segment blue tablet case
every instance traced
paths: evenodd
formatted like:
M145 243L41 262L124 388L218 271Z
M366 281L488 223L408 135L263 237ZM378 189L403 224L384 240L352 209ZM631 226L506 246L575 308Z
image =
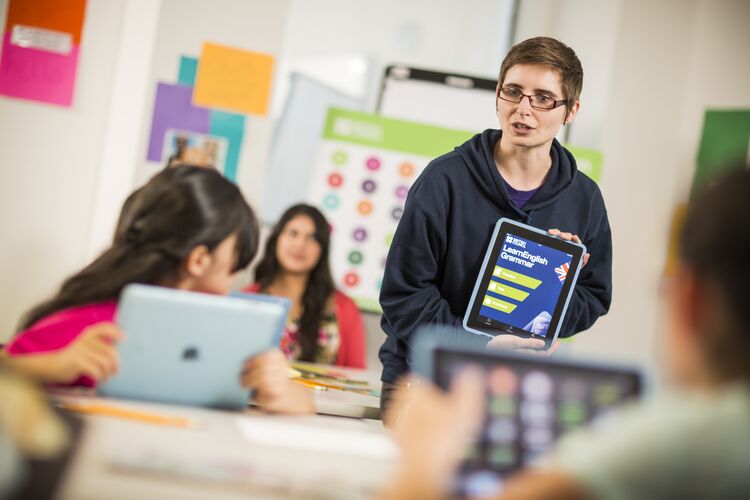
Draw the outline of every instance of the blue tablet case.
M241 366L247 358L278 345L288 308L283 301L270 301L263 298L220 296L145 285L128 285L122 293L118 307L116 321L127 337L116 347L121 361L118 374L99 386L100 394L107 396L171 403L226 408L244 408L249 401L250 393L240 385Z
M495 263L489 262L502 227L508 227L508 233L512 235L514 227L542 235L546 238L556 238L547 232L529 225L523 224L508 218L501 218L496 222L490 243L487 248L480 272L477 277L467 311L463 319L463 326L466 331L485 336L492 337L489 333L473 328L469 325L476 300L483 300L484 293L480 294L480 288L490 265L495 269ZM546 332L545 339L550 343L556 339L562 326L569 303L583 263L579 261L576 266L567 294L559 296L558 301L553 311L558 307L560 301L564 301L561 314L552 332ZM581 258L587 250L584 245L570 241L565 241L565 245L570 245L581 249ZM526 325L516 325L518 330L524 330ZM547 323L552 318L548 313Z

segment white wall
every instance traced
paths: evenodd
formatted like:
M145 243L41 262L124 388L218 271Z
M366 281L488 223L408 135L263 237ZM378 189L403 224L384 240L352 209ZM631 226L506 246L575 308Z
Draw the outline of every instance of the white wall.
M603 149L606 160L601 184L614 234L614 299L611 313L563 349L602 357L613 353L653 361L658 317L657 290L666 249L667 228L673 205L682 198L692 176L704 110L709 107L750 107L750 66L746 51L750 44L750 3L744 0L637 0L602 2L595 0L523 0L516 39L539 35L557 36L574 47L583 62L586 75L580 121L573 133ZM0 97L0 232L3 244L0 250L0 342L8 338L21 313L49 293L69 274L85 264L100 159L126 0L89 0L74 105L70 109ZM198 54L203 39L298 58L339 50L332 29L362 45L344 47L348 53L374 43L368 57L383 65L397 52L403 62L494 76L502 56L491 40L500 32L497 3L487 0L468 2L399 2L407 20L389 24L379 20L388 12L372 3L336 0L272 2L225 0L208 5L197 0L162 0L156 44L148 77L149 91L143 102L146 111L138 146L138 157L144 159L155 81L174 81L180 53ZM240 185L255 206L259 206L271 121L266 118L250 118L240 161ZM337 19L328 19L315 5L339 5L344 13ZM378 317L367 317L373 351L379 342ZM150 172L145 163L135 165L142 181ZM438 10L451 16L449 23L436 16ZM5 13L8 0L0 0L0 12Z
M284 56L286 60L296 61L343 53L362 54L369 61L371 68L370 85L366 92L369 103L374 106L385 66L395 63L409 64L422 68L466 73L475 76L496 78L500 60L506 51L509 35L509 17L512 5L511 0L471 0L458 2L454 0L383 0L376 2L365 0L293 0L286 37Z
M598 143L604 154L603 191L613 232L614 260L613 273L614 293L611 311L590 330L564 346L563 351L598 357L624 357L655 364L658 354L657 334L659 319L658 289L666 254L668 229L674 205L684 199L693 174L704 110L711 107L750 108L750 65L746 50L750 45L750 3L742 0L676 0L655 2L644 0L606 3L595 0L571 0L553 3L565 15L545 17L547 1L522 1L520 39L534 35L558 36L576 50L584 66L585 79L580 120L593 110L600 129ZM588 98L593 90L598 94L595 110ZM602 72L601 64L610 69ZM537 31L534 19L539 20Z
M147 112L141 128L140 159L136 174L136 184L141 184L161 169L163 165L145 161L152 116L151 112L157 81L176 82L180 55L199 57L203 41L274 55L278 67L288 15L289 0L277 0L269 2L261 0L224 0L208 2L200 0L162 0L162 7L149 80L152 84L146 100ZM272 128L271 117L248 116L245 125L245 134L240 154L237 182L253 207L260 206L265 169Z
M696 2L689 63L685 74L686 78L682 102L681 126L677 130L676 195L681 198L687 193L691 185L703 122L704 111L709 108L714 109L750 108L750 2L746 0L701 0Z
M582 64L584 71L583 91L581 95L582 111L568 129L565 140L577 146L599 149L602 144L603 122L606 115L613 69L615 65L614 51L617 41L618 25L622 0L593 1L589 0L521 0L514 43L536 36L551 36L560 40L574 49Z
M118 43L124 0L88 1L73 106L68 108L0 96L0 149L2 156L0 167L0 279L0 343L10 337L22 313L32 305L51 293L67 275L78 269L85 260L89 228L106 115L101 111L107 109ZM4 27L8 1L2 0L0 4L1 23Z
M30 307L52 293L65 277L81 268L107 241L124 196L159 168L140 160L145 158L156 80L175 81L180 54L199 55L203 40L279 55L287 19L288 2L224 0L207 3L196 0L165 0L161 2L153 59L146 69L149 88L144 100L135 103L123 120L143 116L136 144L138 161L124 167L132 170L121 178L134 179L133 185L122 187L100 182L107 168L100 163L106 155L103 147L114 122L108 120L116 90L113 80L122 43L128 40L121 38L129 7L141 0L94 0L88 2L73 107L66 108L0 97L0 150L4 151L0 177L0 232L3 236L0 278L5 285L0 302L0 343L10 337L21 314ZM269 118L253 118L247 120L238 182L253 204L259 202L271 125ZM8 0L1 0L0 10L5 17ZM150 61L151 53L145 49L140 57ZM109 214L103 218L94 217L99 210ZM95 192L102 184L108 193Z
M332 59L339 55L339 61L366 60L369 83L357 96L363 97L369 109L374 109L385 67L390 64L399 63L423 68L456 72L493 79L497 78L500 62L508 48L512 0L469 0L460 2L453 0L383 0L376 2L365 0L292 0L283 53L282 74L291 67L305 69L323 62L322 71L328 70ZM380 367L377 352L385 337L380 327L380 315L364 314L367 339L368 366L376 370ZM280 81L276 91L284 92L284 82Z

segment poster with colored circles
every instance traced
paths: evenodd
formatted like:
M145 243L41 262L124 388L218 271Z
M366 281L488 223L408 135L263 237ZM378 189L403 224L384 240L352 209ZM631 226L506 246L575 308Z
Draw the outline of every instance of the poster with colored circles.
M312 176L308 200L323 211L331 226L330 262L337 288L353 298L362 310L380 312L378 298L389 246L401 216L409 189L429 161L451 150L471 137L475 133L448 129L353 111L331 108L328 113Z

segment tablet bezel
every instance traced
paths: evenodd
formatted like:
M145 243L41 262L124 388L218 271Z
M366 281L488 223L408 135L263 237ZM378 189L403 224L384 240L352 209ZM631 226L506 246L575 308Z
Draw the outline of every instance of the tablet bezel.
M584 370L591 373L604 372L610 375L631 378L633 383L628 396L620 399L616 405L622 404L628 399L640 399L648 396L654 386L654 375L638 363L622 359L616 360L599 361L575 356L570 356L563 359L536 355L502 349L489 349L472 345L465 345L456 335L453 326L422 326L417 332L410 358L413 370L421 377L432 382L443 390L447 390L452 381L441 377L445 371L446 356L457 356L466 360L465 365L479 367L485 372L488 365L497 366L509 364L515 367L524 364L535 366L544 371L557 370ZM454 479L454 494L460 497L466 496L465 483L468 462L463 461ZM506 469L490 467L488 471L501 480L518 469L510 467ZM490 410L486 408L482 428L478 440L483 441L487 423L486 420Z
M504 334L510 334L525 338L541 339L545 341L545 349L549 348L557 337L580 271L583 257L586 252L586 247L582 244L561 239L534 227L506 218L501 218L497 222L470 300L463 322L464 328L470 332L491 337ZM505 328L494 328L478 318L482 304L482 300L476 300L481 291L486 290L492 277L492 273L503 243L507 234L511 234L572 255L570 268L557 301L546 336L541 336L525 330L520 327L509 325Z
M643 397L646 388L643 371L636 366L617 363L603 364L575 358L555 359L496 349L487 349L481 350L442 345L438 341L430 351L431 365L431 381L443 390L449 390L452 379L443 377L447 371L444 365L450 362L449 357L458 358L467 365L479 366L486 370L491 366L510 366L514 370L524 369L528 371L532 369L543 371L553 378L553 372L582 373L599 376L604 374L609 377L627 379L628 389L612 406L619 406ZM479 445L484 452L480 460L487 466L484 470L489 471L501 480L529 465L522 460L517 464L503 468L487 464L486 448L489 444L485 435L490 409L485 409L483 429L480 434ZM457 474L455 486L459 487L459 493L464 493L466 474L477 470L476 465L470 466L468 462L463 461ZM516 441L517 446L522 446L519 435ZM592 419L583 425L590 425ZM514 395L517 400L520 396Z
M253 392L242 386L239 375L243 361L269 349L277 347L285 322L288 304L263 297L234 297L141 284L130 284L125 287L119 299L115 322L127 335L117 346L120 363L118 374L97 385L100 395L118 398L227 409L244 409ZM197 354L191 357L179 356L189 350L195 350Z

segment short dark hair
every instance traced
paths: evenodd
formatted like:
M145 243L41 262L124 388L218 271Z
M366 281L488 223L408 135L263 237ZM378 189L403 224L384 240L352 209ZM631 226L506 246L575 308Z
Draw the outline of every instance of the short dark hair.
M533 65L538 64L548 66L559 71L561 76L563 93L568 112L579 98L582 90L583 80L583 70L579 59L573 49L553 38L547 37L534 37L521 42L513 46L502 62L498 79L498 85L502 87L508 70L515 65Z
M709 287L716 292L726 318L722 325L716 325L722 330L707 340L706 348L717 373L726 377L750 376L750 286L750 266L746 263L750 256L750 171L747 166L740 165L699 191L688 208L681 231L679 249L680 260L686 265Z

